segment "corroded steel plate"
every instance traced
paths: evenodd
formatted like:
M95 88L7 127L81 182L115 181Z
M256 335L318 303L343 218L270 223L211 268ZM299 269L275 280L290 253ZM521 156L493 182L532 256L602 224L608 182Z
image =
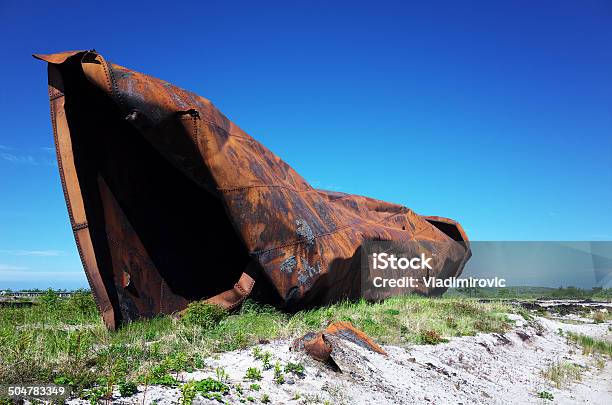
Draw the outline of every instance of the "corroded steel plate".
M440 254L431 275L458 276L470 254L468 239L459 224L447 218L422 216L405 207L366 197L315 189L291 167L219 112L209 100L169 83L111 63L94 51L73 51L35 57L48 62L50 103L61 178L73 230L86 273L106 325L111 329L125 321L180 311L191 301L203 299L228 308L236 307L247 295L288 310L360 297L360 245L367 240L406 242L448 242L450 247ZM414 292L431 295L442 291L419 286Z

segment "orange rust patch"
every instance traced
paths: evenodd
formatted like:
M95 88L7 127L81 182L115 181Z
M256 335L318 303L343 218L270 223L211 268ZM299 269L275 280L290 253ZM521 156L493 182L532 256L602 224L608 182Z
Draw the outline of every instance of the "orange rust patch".
M364 347L381 354L387 355L387 352L377 344L364 332L356 328L349 322L341 322L343 321L330 324L323 333L337 336L350 341L362 347Z

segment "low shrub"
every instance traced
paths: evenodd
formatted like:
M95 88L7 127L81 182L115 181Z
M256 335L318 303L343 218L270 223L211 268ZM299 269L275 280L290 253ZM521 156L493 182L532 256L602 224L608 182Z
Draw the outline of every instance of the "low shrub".
M421 343L429 345L435 345L448 342L448 339L443 338L437 331L433 330L427 330L423 332L422 332L420 336Z
M189 304L182 316L181 320L184 324L198 326L206 329L210 329L218 325L222 320L228 316L227 311L218 306L201 301L197 301Z

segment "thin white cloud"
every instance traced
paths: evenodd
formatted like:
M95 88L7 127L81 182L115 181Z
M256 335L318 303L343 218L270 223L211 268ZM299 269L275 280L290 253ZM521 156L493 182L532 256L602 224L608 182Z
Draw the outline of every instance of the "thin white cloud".
M2 275L6 275L8 273L17 271L20 272L24 270L28 270L28 268L27 267L11 265L7 264L0 264L0 270Z
M4 153L0 153L0 158L5 161L12 163L19 164L27 164L36 165L37 163L36 159L32 156L30 155L17 155L10 153L6 153L2 152Z
M57 164L55 159L50 159L49 153L55 150L49 147L41 147L33 153L19 153L19 151L14 148L3 145L0 145L0 160L2 160L14 164L31 165L52 166L56 166Z
M56 256L60 256L64 254L64 252L60 250L0 250L0 253L8 255L17 256L30 256L43 257Z

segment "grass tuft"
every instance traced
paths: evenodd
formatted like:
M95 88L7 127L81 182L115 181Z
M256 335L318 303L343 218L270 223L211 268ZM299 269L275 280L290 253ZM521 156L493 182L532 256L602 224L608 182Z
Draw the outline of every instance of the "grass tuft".
M207 378L199 381L191 381L182 385L181 388L181 405L191 405L198 394L208 399L222 402L222 395L229 393L229 386L222 382L211 378Z
M262 380L263 376L262 378L261 370L255 367L249 367L247 370L244 378L245 380L258 381Z
M190 303L182 315L181 320L184 324L189 325L198 326L206 329L210 329L218 325L228 315L227 311L220 307L212 304L201 301L196 301L191 303Z
M587 355L592 354L602 354L606 356L612 357L612 343L602 340L597 339L586 335L567 332L566 336L568 339L570 341L578 344L582 349L583 354Z
M131 381L123 381L119 383L118 388L120 393L122 397L128 397L133 395L137 393L138 391L137 385L135 382Z
M581 381L583 369L582 367L573 363L556 361L546 369L542 371L542 374L549 380L554 383L557 388L561 388L570 383L578 381Z
M285 373L292 373L298 376L303 376L305 373L305 369L303 365L304 364L298 363L289 362L285 365L284 369Z
M549 400L554 400L554 395L548 391L543 390L543 391L538 392L538 398Z
M435 345L448 342L448 339L443 338L437 331L433 330L428 330L421 333L420 337L422 344L433 345Z

